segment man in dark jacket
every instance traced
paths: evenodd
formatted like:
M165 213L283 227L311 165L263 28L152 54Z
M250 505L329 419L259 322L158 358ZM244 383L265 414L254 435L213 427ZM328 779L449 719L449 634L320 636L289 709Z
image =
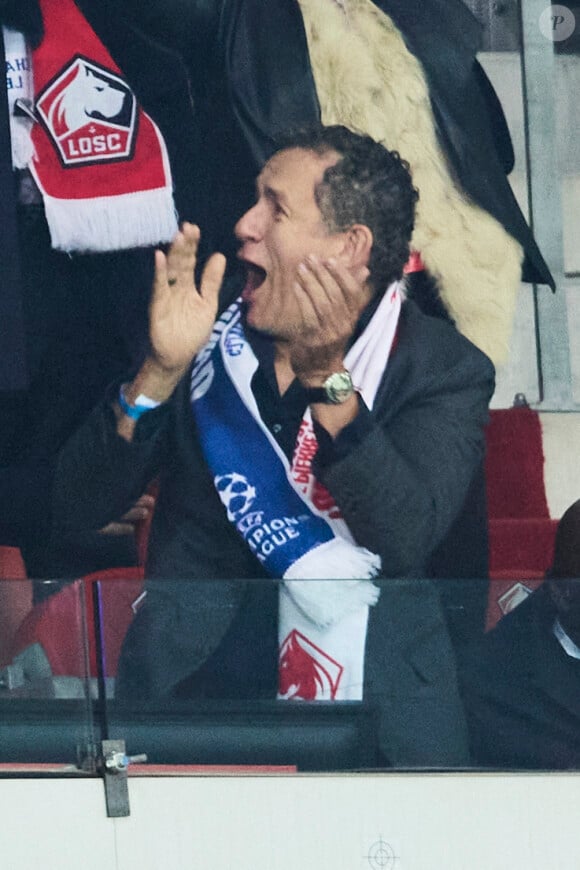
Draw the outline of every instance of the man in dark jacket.
M382 751L391 764L465 763L462 718L456 695L452 655L436 589L427 582L415 586L384 578L424 577L430 556L451 529L482 455L488 402L493 390L493 368L488 359L446 323L422 315L412 303L401 302L399 279L408 254L416 198L405 163L372 140L332 127L293 137L267 162L257 181L257 202L239 221L236 228L246 279L240 302L222 296L223 313L211 333L225 262L220 254L208 260L198 293L192 282L199 231L186 224L166 256L157 251L155 289L151 312L151 353L135 378L120 388L118 399L99 408L63 450L58 471L55 505L56 520L72 527L98 525L120 512L154 475L162 474L150 542L146 600L129 632L119 675L119 693L131 697L274 697L277 683L283 697L310 697L318 677L323 698L363 697L381 701ZM315 602L295 580L311 576L340 578ZM313 648L342 663L335 681L324 682ZM277 590L238 581L267 577L286 578L278 600ZM303 681L293 669L297 658L310 660L313 680ZM343 621L352 617L357 627L347 633ZM281 645L280 674L275 649Z

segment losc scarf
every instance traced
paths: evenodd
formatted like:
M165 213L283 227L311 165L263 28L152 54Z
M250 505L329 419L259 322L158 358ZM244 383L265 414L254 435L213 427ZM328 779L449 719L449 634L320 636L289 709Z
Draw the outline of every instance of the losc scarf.
M379 591L371 581L381 569L380 557L356 545L332 497L314 477L311 465L317 446L309 408L302 422L291 464L262 420L250 384L258 362L244 333L239 299L219 319L208 343L197 359L192 372L191 389L192 406L204 455L231 523L271 576L285 579L280 596L280 698L355 699L362 697L364 646L369 607L377 602ZM372 408L394 339L401 303L399 283L390 286L366 328L344 359L368 407Z
M32 53L36 116L38 120L31 132L34 155L30 167L43 196L53 247L65 251L104 251L151 245L171 240L177 228L168 158L161 134L153 122L139 106L123 74L72 0L40 0L45 27L44 39Z

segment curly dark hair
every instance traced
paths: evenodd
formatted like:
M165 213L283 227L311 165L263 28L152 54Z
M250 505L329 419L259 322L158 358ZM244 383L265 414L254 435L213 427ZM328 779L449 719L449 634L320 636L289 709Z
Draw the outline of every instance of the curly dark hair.
M408 163L395 151L390 151L367 135L355 133L342 125L309 127L288 133L277 141L279 150L301 148L322 156L335 150L341 158L325 171L323 178L315 192L316 201L329 231L339 232L357 223L367 226L373 234L373 244L369 260L370 282L377 293L386 289L391 282L401 277L403 268L409 257L409 245L413 229L418 192L413 185Z

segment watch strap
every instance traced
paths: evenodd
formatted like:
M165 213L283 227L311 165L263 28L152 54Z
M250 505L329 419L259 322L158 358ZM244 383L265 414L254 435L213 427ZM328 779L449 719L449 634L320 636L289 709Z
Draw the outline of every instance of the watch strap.
M326 404L333 404L327 393L324 387L313 387L311 388L306 388L307 399L309 404L323 403Z

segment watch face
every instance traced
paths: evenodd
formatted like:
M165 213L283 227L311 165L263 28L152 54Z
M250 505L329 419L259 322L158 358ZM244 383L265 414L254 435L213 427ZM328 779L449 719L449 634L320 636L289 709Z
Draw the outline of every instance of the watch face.
M324 384L324 388L330 402L337 404L344 402L353 394L354 388L350 373L345 371L334 373L327 378Z

